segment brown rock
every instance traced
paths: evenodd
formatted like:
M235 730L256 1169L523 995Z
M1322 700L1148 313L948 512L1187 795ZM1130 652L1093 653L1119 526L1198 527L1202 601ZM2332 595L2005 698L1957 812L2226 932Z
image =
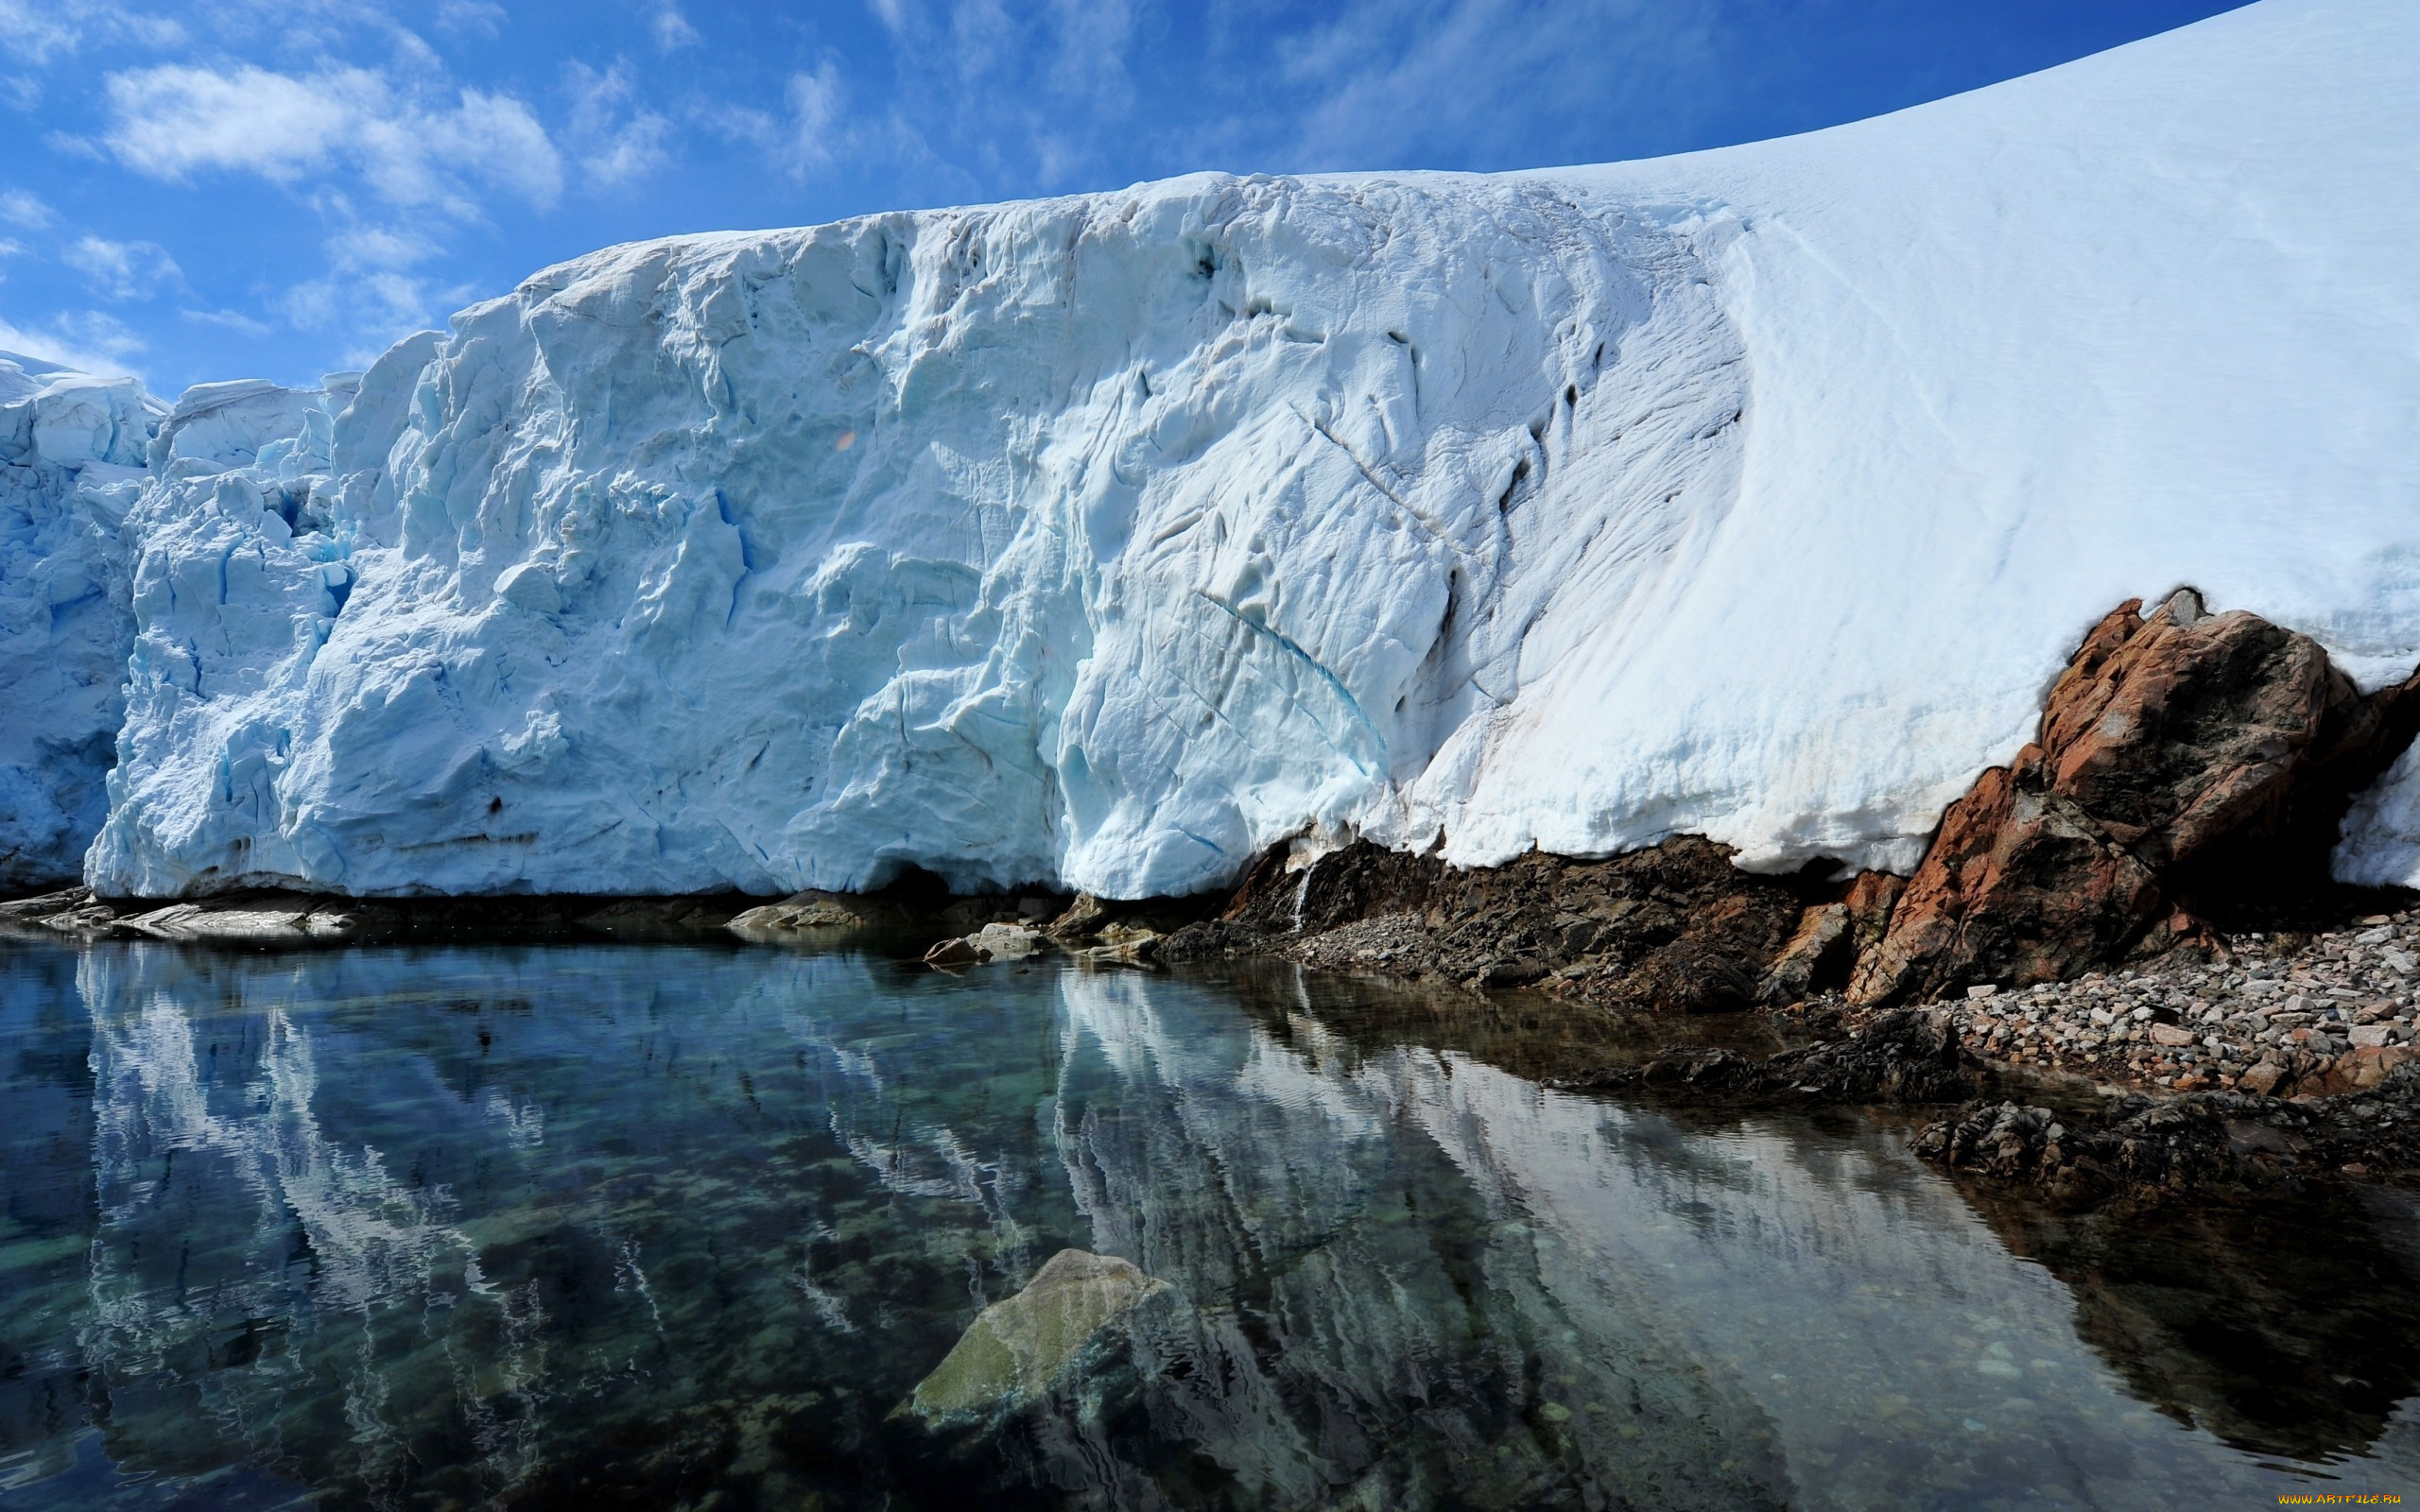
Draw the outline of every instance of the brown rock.
M986 958L970 941L962 937L952 937L938 942L927 951L923 959L926 965L938 968L957 968L978 964Z
M2330 1094L2367 1091L2380 1085L2396 1066L2411 1058L2413 1052L2410 1047L2386 1045L2357 1048L2336 1057L2322 1079L2319 1090Z
M2165 908L2153 874L2067 799L2030 789L2019 773L1993 767L1947 813L1934 843L1893 910L1887 935L1859 961L1850 994L1853 1001L1873 1004L1940 995L1973 982L1993 981L2017 987L2071 976L2125 950Z
M2349 794L2385 769L2420 722L2420 679L2366 699L2314 641L2243 611L2208 615L2196 593L2183 589L2147 617L2130 601L2092 628L2048 696L2038 737L2006 768L1990 769L1949 811L1877 944L1861 953L1849 995L1862 1005L1940 994L1978 980L2021 984L2066 977L2126 956L2185 948L2224 954L2199 916L2204 902L2238 903L2251 892L2324 881L2328 851Z
M1097 933L1110 919L1110 911L1101 900L1088 893L1080 893L1067 909L1046 927L1046 933L1055 939L1065 940L1078 939Z
M1908 880L1893 873L1868 869L1857 875L1841 902L1851 916L1853 956L1861 960L1881 941L1888 930L1894 908L1904 893Z
M2238 1090L2256 1096L2269 1096L2274 1094L2279 1085L2288 1078L2287 1068L2273 1060L2265 1059L2251 1067L2238 1077L2236 1084Z
M1803 1000L1811 990L1844 980L1854 953L1852 916L1844 903L1812 905L1804 910L1796 929L1759 985L1757 996L1763 1003L1781 1005Z
M2190 1030L2177 1025L2162 1023L2153 1023L2148 1026L2148 1037L2152 1043L2165 1047L2179 1048L2190 1046L2195 1042L2196 1038Z

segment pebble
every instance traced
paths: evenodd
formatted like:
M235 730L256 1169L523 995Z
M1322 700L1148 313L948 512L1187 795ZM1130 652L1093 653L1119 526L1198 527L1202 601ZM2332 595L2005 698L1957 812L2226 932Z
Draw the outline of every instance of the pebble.
M2104 1084L2190 1091L2232 1087L2267 1095L2347 1091L2354 1076L2382 1077L2386 1064L2414 1055L2415 1003L2420 1001L2420 910L2366 918L2349 928L2315 936L2238 936L2220 963L2182 960L2021 988L1976 987L1945 1004L1969 1049L1993 1061L2086 1075Z

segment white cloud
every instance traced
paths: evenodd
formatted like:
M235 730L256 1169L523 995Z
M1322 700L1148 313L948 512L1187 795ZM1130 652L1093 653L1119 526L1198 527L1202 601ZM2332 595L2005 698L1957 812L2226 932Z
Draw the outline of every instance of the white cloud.
M182 318L196 322L226 329L255 339L267 336L274 330L268 323L233 310L205 310L186 308L178 312Z
M55 58L74 55L88 43L98 45L128 44L163 48L182 45L189 36L180 21L152 9L103 0L0 0L0 48L36 65L46 64Z
M441 29L458 35L476 35L493 38L499 34L507 14L502 7L485 0L441 0L436 12L437 23Z
M246 64L225 73L189 65L173 64L111 74L105 81L111 122L102 141L123 164L147 176L174 180L209 169L254 173L282 184L350 167L381 198L400 206L438 206L463 217L476 215L475 183L510 192L542 208L552 204L562 189L562 160L543 128L519 99L464 88L451 104L433 93L402 90L380 74L354 66L298 77Z
M565 140L587 176L599 184L614 184L644 177L668 163L671 122L663 115L635 105L636 91L628 66L618 62L603 74L578 62L569 66L568 77L573 102Z
M10 238L0 238L0 257L10 257L24 254L26 250L24 245Z
M656 9L651 19L651 27L659 48L666 53L700 44L703 39L678 6L667 1Z
M794 178L806 178L842 160L877 151L890 158L909 155L892 137L908 138L895 121L886 133L881 123L862 123L851 114L851 91L833 58L827 56L811 71L795 72L786 83L784 108L779 113L745 107L728 107L710 112L705 119L714 129L762 152L770 163Z
M40 328L20 326L0 316L0 349L97 376L140 375L130 360L144 350L144 343L127 327L107 315L89 311L60 313Z
M826 58L814 72L793 74L785 92L790 113L787 145L797 165L808 168L829 164L846 145L847 92L833 60Z
M327 246L332 266L341 271L367 269L406 269L440 256L444 249L413 231L389 227L352 225L332 236Z
M0 220L32 231L45 230L56 222L56 213L39 198L24 190L0 191Z
M412 331L441 324L445 313L467 302L475 293L468 284L443 284L412 270L443 258L444 249L417 231L354 222L333 232L326 243L328 275L291 287L274 301L275 312L297 330L332 335L344 342L343 366L365 366L396 338ZM323 214L349 215L351 208L336 197L321 203Z
M60 260L78 272L94 291L114 301L151 297L165 286L182 281L181 269L164 249L149 241L116 242L86 233L62 251Z

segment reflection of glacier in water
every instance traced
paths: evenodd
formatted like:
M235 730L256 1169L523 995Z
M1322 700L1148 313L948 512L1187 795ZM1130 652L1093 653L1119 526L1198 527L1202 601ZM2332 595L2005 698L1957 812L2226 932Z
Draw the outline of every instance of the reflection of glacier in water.
M488 947L243 956L141 947L0 947L0 1109L8 1203L0 1247L0 1504L965 1504L1263 1506L2165 1506L2263 1498L2309 1475L2395 1489L2420 1460L2408 1422L2377 1407L2307 1410L2308 1464L2251 1452L2212 1395L2159 1383L2213 1365L2152 1300L2016 1260L1955 1190L1906 1158L1891 1126L1733 1120L1695 1130L1656 1114L1547 1091L1479 1057L1377 1030L1391 1001L1374 989L1274 974L1226 981L1036 970L950 978L875 958L666 948ZM973 1318L1068 1246L1126 1257L1182 1295L1075 1383L979 1428L932 1435L889 1415ZM2305 1332L2346 1326L2273 1265L2227 1295L2286 1297ZM2364 1327L2408 1354L2414 1293L2388 1260L2378 1301L2406 1321ZM2083 1299L2159 1337L2137 1352L2075 1322ZM2203 1266L2231 1275L2264 1263L2228 1252Z

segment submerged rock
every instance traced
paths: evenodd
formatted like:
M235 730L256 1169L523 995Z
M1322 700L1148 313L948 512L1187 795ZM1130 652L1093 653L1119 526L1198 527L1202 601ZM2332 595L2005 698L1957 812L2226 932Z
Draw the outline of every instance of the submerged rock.
M1054 1255L1018 1294L985 1309L938 1366L923 1380L895 1412L933 1427L958 1426L1005 1416L1066 1385L1099 1349L1111 1345L1138 1313L1173 1308L1179 1300L1175 1289L1122 1259L1070 1248Z

